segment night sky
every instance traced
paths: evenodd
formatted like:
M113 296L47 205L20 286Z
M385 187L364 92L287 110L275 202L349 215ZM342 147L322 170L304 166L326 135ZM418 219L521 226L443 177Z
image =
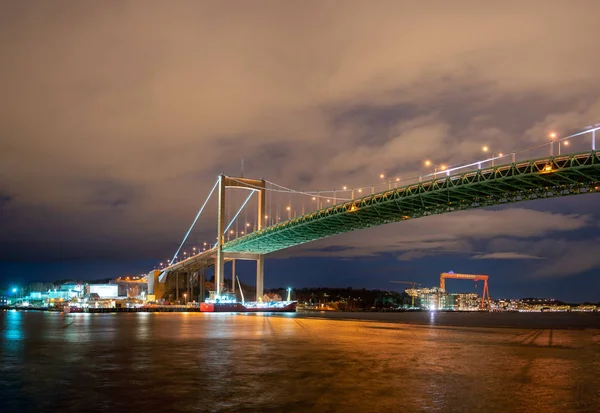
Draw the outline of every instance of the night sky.
M546 142L550 130L563 136L600 121L600 55L598 51L600 3L596 0L571 2L391 1L302 1L111 1L0 1L0 285L66 278L89 279L147 272L174 252L219 173L238 175L243 156L247 175L302 190L371 185L382 173L409 176L422 173L424 159L450 164L482 158L482 144L504 153ZM265 287L329 286L404 289L389 280L407 280L435 286L442 271L489 274L492 297L544 296L570 301L600 301L600 195L585 195L435 216L334 237L266 256ZM214 239L214 209L209 210L193 236L197 242ZM473 291L473 282L448 282L449 291ZM254 267L241 263L242 281L253 282Z

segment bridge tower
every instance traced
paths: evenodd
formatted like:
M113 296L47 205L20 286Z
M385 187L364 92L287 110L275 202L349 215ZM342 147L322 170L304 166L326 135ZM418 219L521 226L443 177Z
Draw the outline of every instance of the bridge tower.
M249 190L258 192L257 225L257 230L263 229L265 216L265 179L252 179L240 177L230 177L222 174L219 176L218 189L218 209L217 226L218 232L217 248L215 266L215 286L217 295L221 293L221 286L224 280L224 274L225 254L223 251L223 246L225 239L225 225L226 188L236 188ZM264 254L257 254L254 258L257 264L256 296L257 300L263 295L264 289Z

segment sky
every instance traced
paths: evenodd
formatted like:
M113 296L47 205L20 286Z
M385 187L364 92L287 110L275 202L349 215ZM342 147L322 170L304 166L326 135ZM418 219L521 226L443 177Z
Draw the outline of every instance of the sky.
M219 173L238 175L243 157L246 176L263 177L286 187L303 190L361 186L377 181L379 174L407 176L423 173L423 160L449 164L480 158L483 144L495 151L508 152L546 142L550 130L562 136L600 121L600 55L597 51L599 2L595 1L559 2L515 1L490 2L470 1L316 1L294 2L266 1L0 1L0 284L69 278L89 279L147 272L175 251ZM341 235L273 254L266 259L265 286L333 286L399 289L389 281L402 279L435 286L442 271L489 274L492 297L542 296L574 301L600 301L600 196L588 195L440 215ZM210 207L195 228L196 239L214 239L214 208ZM473 290L472 283L447 283L451 291ZM243 265L243 275L251 283L253 270Z

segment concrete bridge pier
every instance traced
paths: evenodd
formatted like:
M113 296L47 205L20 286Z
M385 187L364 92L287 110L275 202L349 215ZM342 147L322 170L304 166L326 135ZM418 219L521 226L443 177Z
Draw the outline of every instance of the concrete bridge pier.
M256 293L256 301L262 301L262 297L264 293L264 255L261 253L256 261L257 265L257 270Z
M236 291L236 282L235 267L236 261L234 258L232 261L232 272L231 270L232 276L232 282L231 289L234 294Z
M217 247L215 267L215 288L217 296L221 294L221 288L224 278L224 262L225 264L223 249L225 225L225 200L226 182L224 175L220 175L218 183L218 206L217 229Z

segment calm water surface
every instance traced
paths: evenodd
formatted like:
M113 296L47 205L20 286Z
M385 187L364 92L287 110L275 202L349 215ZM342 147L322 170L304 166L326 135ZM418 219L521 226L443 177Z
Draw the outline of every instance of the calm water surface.
M229 314L70 314L6 311L0 313L0 412L88 411L171 412L600 412L600 314L495 314L441 313L299 314L284 316Z

